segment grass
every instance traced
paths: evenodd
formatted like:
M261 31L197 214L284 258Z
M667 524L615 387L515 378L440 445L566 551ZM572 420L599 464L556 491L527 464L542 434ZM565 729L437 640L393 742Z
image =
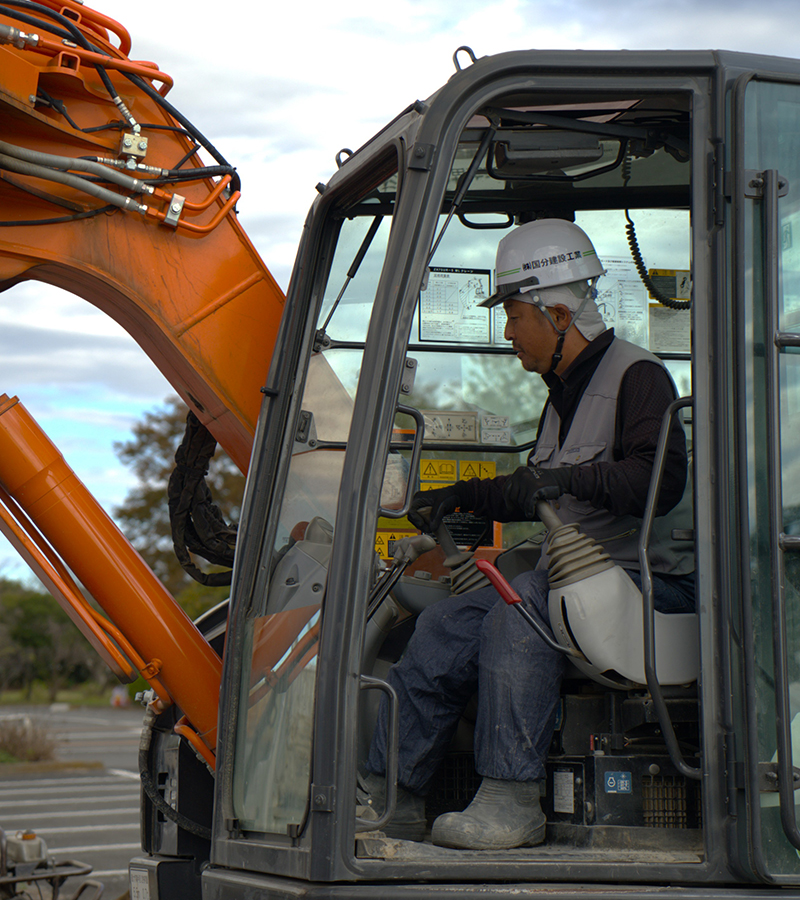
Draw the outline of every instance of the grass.
M17 719L5 719L0 730L0 762L32 762L53 759L56 744L46 727L34 722L26 716L21 716Z
M111 687L100 687L91 681L86 683L69 687L57 692L55 702L62 703L67 703L72 706L110 707ZM51 702L47 686L41 682L35 682L30 697L25 689L0 691L0 706L27 705L49 705Z

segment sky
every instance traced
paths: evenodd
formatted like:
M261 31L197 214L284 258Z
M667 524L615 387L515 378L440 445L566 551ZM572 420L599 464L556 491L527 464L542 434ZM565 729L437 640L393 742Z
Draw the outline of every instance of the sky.
M331 178L338 150L358 147L412 101L428 97L454 72L453 53L460 45L470 46L478 57L516 49L724 49L800 57L800 43L789 24L797 17L794 0L659 0L638 0L623 6L616 0L460 0L353 0L346 4L300 0L290 3L159 0L98 0L93 6L125 26L134 40L130 58L155 61L176 80L169 98L239 170L244 191L238 206L240 221L281 287L286 289L302 223L315 194L315 185ZM122 502L134 479L115 457L113 443L129 439L133 423L171 394L171 387L122 329L81 299L31 282L0 294L0 392L18 396L54 440L83 481L108 510ZM0 537L0 576L21 577L28 571Z

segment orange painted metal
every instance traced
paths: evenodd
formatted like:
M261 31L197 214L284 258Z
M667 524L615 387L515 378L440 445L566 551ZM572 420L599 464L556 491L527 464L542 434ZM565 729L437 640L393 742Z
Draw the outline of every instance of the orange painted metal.
M285 298L237 220L235 210L239 192L199 174L195 181L158 185L156 193L134 197L147 207L147 214L118 210L86 218L38 226L21 224L0 229L0 291L28 278L53 284L79 295L118 321L134 338L242 470L248 467L257 417ZM94 66L95 55L73 47L55 56L51 38L43 34L47 44L39 48L0 46L0 131L4 141L27 149L59 156L121 159L120 116ZM136 161L157 169L174 169L183 159L182 170L191 171L210 162L199 158L179 122L118 70L128 66L155 88L165 76L153 63L129 61L130 38L119 24L71 0L47 5L66 10L94 45L109 53L106 66L108 77L142 128L140 137L147 140L146 156ZM66 217L105 206L103 202L73 187L43 178L4 172L0 174L0 222L22 222ZM39 90L66 103L71 118L82 129L111 128L87 132L75 129L59 111L35 101ZM176 227L167 224L175 193L187 200ZM0 14L0 22L21 28L21 23ZM108 184L109 189L124 196L132 196L126 189ZM146 183L154 174L130 171ZM112 45L109 31L118 36L119 46Z
M197 754L204 760L206 764L213 772L216 767L216 758L212 751L204 744L198 734L184 716L174 725L173 729L175 733L184 738L190 743Z
M143 672L165 687L173 701L180 707L208 748L215 748L221 664L219 657L92 496L17 398L0 396L0 483L75 573L144 662Z
M0 486L0 530L61 605L81 632L120 680L128 682L135 680L137 671L108 637L107 633L97 621L92 610L64 566L54 560L40 534L13 499Z
M200 171L193 180L153 184L154 191L133 190L105 181L106 189L134 201L140 211L103 210L106 204L83 190L81 181L59 182L45 166L32 175L0 171L0 291L26 280L38 280L70 290L112 317L130 333L243 472L248 467L257 417L285 297L237 221L238 181L234 173L212 178ZM59 453L18 401L0 394L0 524L54 596L70 608L74 620L107 660L128 676L132 666L146 676L162 701L173 700L186 713L180 729L212 767L216 734L220 659L67 465ZM121 163L121 170L147 182L164 169L193 173L209 163L159 100L125 75L136 76L164 97L173 81L152 62L130 60L131 38L123 26L73 0L42 0L46 5L71 19L101 53L59 43L44 31L37 46L0 45L0 132L6 144L56 157L87 158ZM298 622L286 622L264 660L266 673L279 661L296 638ZM142 131L123 121L94 65L98 60ZM68 570L72 571L102 607L108 620L86 605ZM305 644L286 660L293 669L310 650ZM65 104L70 118L42 99L49 96ZM124 149L124 133L133 138L134 155ZM13 18L0 15L0 22L28 30Z
M69 50L70 55L85 64L92 65L99 63L110 69L123 72L128 72L161 82L169 88L173 87L173 82L170 76L160 71L151 64L142 62L132 62L126 59L109 57L78 47L74 47ZM64 52L63 43L40 36L38 46L40 50L48 52L53 58Z
M76 626L121 681L131 683L146 665L129 641L115 625L90 606L61 559L12 497L0 485L0 530L58 602ZM156 676L148 680L159 698L168 705L172 702L168 692Z
M131 38L129 32L117 21L97 11L84 6L82 0L39 0L46 6L71 18L76 24L80 24L92 31L95 36L103 39L110 49L111 47L108 34L109 31L118 37L120 54L127 55L131 48Z

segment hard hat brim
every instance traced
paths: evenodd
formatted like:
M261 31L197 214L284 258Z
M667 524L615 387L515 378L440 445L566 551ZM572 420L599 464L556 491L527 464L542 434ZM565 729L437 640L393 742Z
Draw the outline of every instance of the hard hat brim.
M507 284L498 286L495 292L486 299L477 305L484 308L493 308L506 300L511 299L513 295L530 291L535 289L540 283L539 277L531 276L530 277L512 284Z

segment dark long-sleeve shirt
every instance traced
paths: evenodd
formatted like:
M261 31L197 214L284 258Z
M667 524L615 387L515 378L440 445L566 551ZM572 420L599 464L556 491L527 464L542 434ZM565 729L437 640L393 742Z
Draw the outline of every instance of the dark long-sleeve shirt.
M643 360L630 365L621 382L616 417L616 436L612 461L577 466L572 469L569 493L595 507L608 509L614 515L643 516L663 414L676 395L671 380L659 363ZM543 377L550 391L548 401L561 420L560 443L564 441L582 395L604 354L614 337L613 330L607 330L590 343L578 356L561 378L550 372ZM664 515L678 503L684 491L687 475L687 453L684 433L679 423L675 422L671 431L657 515ZM492 479L473 479L465 484L473 511L501 522L516 520L519 516L507 508L502 494L507 475Z

